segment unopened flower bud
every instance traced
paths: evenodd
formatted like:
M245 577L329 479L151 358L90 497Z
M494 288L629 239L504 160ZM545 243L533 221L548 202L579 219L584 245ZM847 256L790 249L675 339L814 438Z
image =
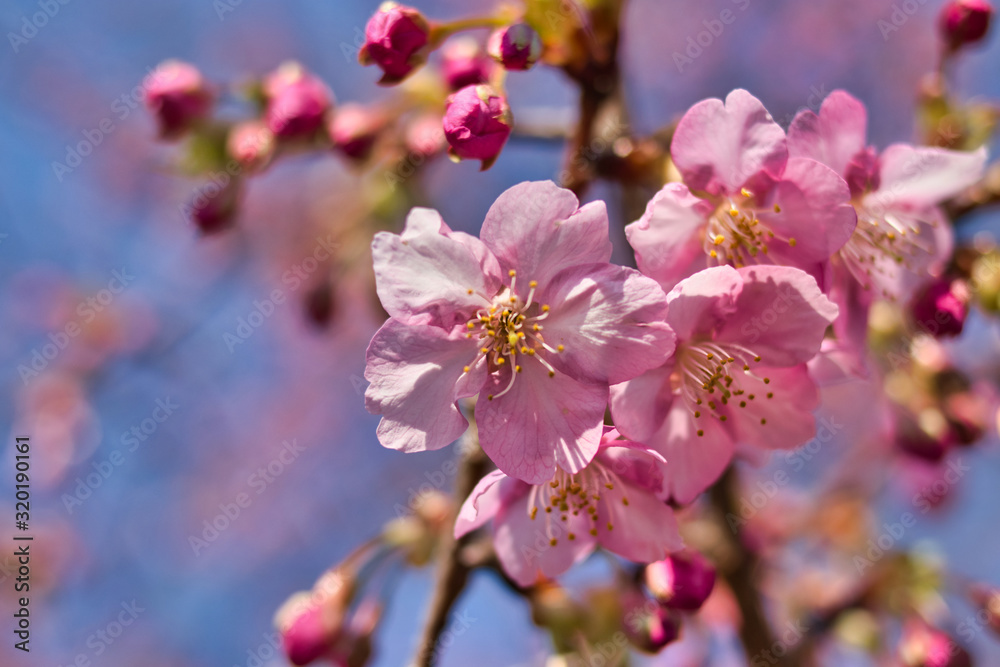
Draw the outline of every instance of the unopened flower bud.
M242 187L239 179L233 178L226 184L221 186L215 183L209 183L201 187L192 199L188 207L189 216L202 235L210 235L218 233L230 227L235 219L242 191Z
M540 36L532 27L525 23L516 23L494 32L489 39L487 48L490 55L507 70L526 70L532 67L542 56L543 46Z
M393 2L384 2L366 25L365 42L359 53L359 60L363 65L376 64L383 70L383 76L379 84L391 84L401 81L424 62L426 58L425 48L429 42L430 26L428 22L418 10Z
M442 73L450 90L456 91L470 85L474 85L488 82L495 66L493 62L483 49L478 41L470 37L459 37L448 42L442 50Z
M951 51L955 51L965 45L980 41L987 34L994 10L989 0L949 0L942 8L938 21L940 33Z
M306 665L329 654L334 643L337 639L337 632L328 627L324 620L321 606L308 604L303 606L297 615L285 620L285 625L279 629L282 641L282 646L290 662L295 665Z
M880 184L880 175L877 151L872 147L867 147L856 155L847 166L845 178L853 196L859 196L878 189Z
M972 589L971 596L972 602L982 610L979 615L980 620L985 615L986 625L996 634L1000 635L1000 589L984 586L976 586Z
M911 304L911 312L914 322L919 329L937 338L958 336L962 332L968 312L970 296L964 282L941 279L930 284L917 294Z
M212 106L213 96L200 71L192 65L174 60L169 60L159 65L145 80L145 105L157 120L160 138L171 139L180 137L196 123L207 116Z
M349 103L338 108L331 118L328 124L328 131L332 144L345 155L353 159L359 160L366 159L385 124L382 114L355 103Z
M265 121L268 127L277 137L285 139L306 137L314 133L323 123L324 116L332 104L332 95L324 83L308 72L297 63L292 62L283 65L266 79L263 86L267 104L265 112Z
M447 145L440 116L432 113L426 113L411 121L406 127L404 133L404 141L406 149L416 159L432 157L444 151Z
M505 97L491 86L477 85L464 88L449 97L443 124L445 136L450 146L452 158L480 160L484 170L493 164L510 136L512 128L512 116Z
M947 634L920 621L912 619L905 624L899 648L900 657L906 667L973 667L970 655Z
M650 653L657 653L679 637L681 623L677 613L649 599L641 598L644 604L640 603L626 608L623 626L630 642L638 649Z
M230 130L227 139L227 153L249 172L257 172L267 166L274 154L276 144L274 135L271 131L263 122L254 120L239 123Z
M327 327L330 323L336 311L336 296L332 283L328 280L324 280L310 290L305 297L305 311L310 322L320 329Z
M709 596L714 586L716 573L714 568L698 551L691 550L674 554L665 559L646 566L644 576L646 586L659 602L673 609L688 611L697 611Z

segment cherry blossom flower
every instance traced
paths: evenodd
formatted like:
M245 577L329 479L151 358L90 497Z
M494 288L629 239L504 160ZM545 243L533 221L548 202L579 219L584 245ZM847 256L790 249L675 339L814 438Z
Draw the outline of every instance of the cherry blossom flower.
M597 456L590 465L574 474L558 468L551 480L534 485L509 477L499 470L491 472L480 481L463 505L456 522L455 535L459 537L492 521L494 547L504 571L522 587L538 583L540 576L554 578L587 557L598 545L629 560L642 563L654 562L683 547L672 508L656 497L663 480L657 462L664 461L661 456L636 443L618 439L620 433L606 426Z
M830 263L830 295L841 307L842 316L836 327L838 335L862 350L867 330L867 307L873 299L908 300L920 285L940 273L952 252L953 232L939 204L981 179L986 158L986 151L962 152L896 143L879 154L866 144L867 112L863 103L842 90L827 96L818 114L807 110L800 113L789 127L788 140L790 155L822 161L847 180L858 216L858 227Z
M658 284L631 269L610 264L611 249L606 208L600 201L580 208L576 196L550 182L522 183L502 194L487 214L480 239L450 229L433 209L413 209L402 234L379 233L372 243L378 296L391 317L375 335L367 351L367 409L383 416L377 432L382 445L407 452L439 449L461 436L467 424L455 401L479 394L475 410L481 446L501 470L528 483L549 482L558 467L572 475L582 470L597 453L610 384L623 382L663 363L673 350L673 334L664 322L666 299Z
M462 89L448 98L443 124L445 135L450 147L449 154L456 160L470 159L481 161L483 170L488 169L498 158L512 131L512 115L505 95L488 85L473 85Z
M683 177L683 183L669 183L653 198L642 218L625 229L641 270L668 288L705 266L726 264L738 267L766 264L795 266L819 276L819 267L848 240L856 223L847 185L834 171L812 159L789 158L784 131L771 117L760 101L744 90L734 90L725 101L710 98L693 106L678 124L671 150L674 162Z
M804 364L819 352L828 325L836 318L838 309L820 290L814 278L792 267L758 266L745 268L719 267L708 268L679 283L668 295L668 323L678 335L675 355L665 364L627 382L612 387L611 411L617 426L625 437L647 444L666 458L663 495L686 504L716 480L731 460L737 443L763 449L792 448L805 442L816 433L813 412L819 401L816 387Z

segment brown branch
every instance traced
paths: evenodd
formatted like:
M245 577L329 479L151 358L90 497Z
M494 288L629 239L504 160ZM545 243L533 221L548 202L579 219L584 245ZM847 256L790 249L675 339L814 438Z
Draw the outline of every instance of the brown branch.
M434 667L438 657L438 640L447 627L451 610L465 588L471 568L461 558L462 551L475 537L475 533L469 533L456 541L448 530L439 546L440 554L436 583L423 632L412 667ZM456 502L461 504L488 470L488 459L474 440L464 454L456 481L455 494Z

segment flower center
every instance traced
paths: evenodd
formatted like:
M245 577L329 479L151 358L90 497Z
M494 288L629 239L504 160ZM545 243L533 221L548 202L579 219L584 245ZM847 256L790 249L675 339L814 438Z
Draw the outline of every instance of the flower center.
M467 322L467 338L479 338L480 350L470 365L463 367L466 374L480 358L486 357L490 372L497 372L509 363L511 370L511 379L506 388L498 394L487 396L488 400L503 396L511 390L518 374L522 372L522 364L526 359L538 361L546 370L551 378L556 374L555 368L544 358L547 353L556 354L564 350L564 345L550 346L544 340L542 322L549 316L550 306L546 304L536 304L534 300L537 282L533 280L529 281L529 290L526 297L522 298L517 291L517 271L509 270L510 285L492 300L481 294L489 305L477 311L475 317ZM475 290L469 289L471 295Z
M551 545L555 546L558 541L556 534L564 531L553 529L554 517L558 515L560 522L568 522L571 515L575 517L582 515L593 524L589 531L592 536L597 536L599 520L598 509L601 504L613 502L604 492L614 490L616 485L622 485L621 481L615 473L599 463L595 462L577 474L570 474L560 469L549 483L532 487L527 506L530 519L536 521L540 507L544 514L546 533ZM605 527L608 531L613 531L612 512L604 512L607 520ZM572 541L576 539L576 534L568 531L567 538ZM629 505L628 497L622 496L621 503L625 506Z
M769 250L768 244L776 241L783 241L793 248L797 243L796 238L781 238L759 221L753 201L753 194L744 188L741 192L743 199L738 203L731 199L722 203L716 211L709 219L706 229L704 247L707 254L719 264L729 264L738 268L759 263L759 256L768 254ZM781 213L780 205L774 204L775 213Z
M920 226L893 213L878 216L864 206L855 205L859 214L857 227L848 242L839 252L839 256L855 279L867 290L875 286L875 277L890 278L889 273L893 265L912 272L914 256L919 252L931 253L934 249L920 237ZM895 296L884 287L880 296L891 300ZM890 264L880 263L884 259L892 260Z
M752 365L761 363L761 356L741 345L728 343L724 346L710 342L687 344L678 350L678 362L672 378L676 391L680 392L695 420L707 416L726 423L728 408L752 409L757 396L746 388L751 378L768 385L772 382L769 377L759 375L752 369ZM770 391L765 393L765 399L772 399L774 394ZM704 436L704 429L695 431L699 437ZM760 424L765 425L767 420L761 417Z

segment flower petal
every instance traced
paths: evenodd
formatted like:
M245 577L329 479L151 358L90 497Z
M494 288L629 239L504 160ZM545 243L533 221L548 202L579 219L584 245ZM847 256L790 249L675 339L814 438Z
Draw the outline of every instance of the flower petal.
M826 260L849 240L857 225L857 214L851 202L851 194L847 183L830 168L814 160L802 158L789 159L784 176L774 187L763 210L757 214L761 222L777 236L768 245L770 263L804 268Z
M463 504L456 519L454 530L454 537L458 538L484 525L495 516L502 506L503 496L501 489L501 483L510 479L502 471L494 470L489 473L480 480Z
M707 334L719 326L735 312L737 300L743 287L743 279L735 268L727 266L720 266L705 269L678 283L667 296L668 308L667 322L675 332L679 341L685 341L699 334Z
M986 148L970 152L962 152L932 147L917 147L905 144L896 144L887 148L880 157L880 188L866 198L865 205L875 209L887 209L901 207L916 209L937 205L944 200L956 195L982 178L987 157Z
M610 409L617 428L625 437L642 442L661 428L674 399L670 379L675 365L671 362L651 370L629 381L611 386L610 391Z
M671 289L677 282L690 275L692 264L704 269L705 261L702 232L713 209L710 203L693 195L685 184L669 183L653 197L641 219L625 227L626 236L635 253L638 267L645 274L658 281L665 290Z
M389 314L399 320L430 323L446 328L465 321L479 308L487 304L483 296L491 297L499 291L499 280L484 271L479 257L474 254L464 240L450 237L450 231L436 211L415 207L408 216L406 226L401 236L382 231L373 238L372 250L378 296Z
M487 396L500 394L508 385L512 370L508 365L500 372L491 374L475 407L481 447L499 468L509 475L531 484L541 484L550 481L558 466L572 474L582 469L595 457L601 439L604 413L608 397L607 385L581 382L562 372L550 378L547 370L533 359L526 359L509 392L490 401Z
M729 464L734 453L734 444L729 434L717 419L704 416L696 420L682 401L675 401L662 428L647 440L647 444L661 453L668 460L662 467L664 478L663 498L672 499L682 505L688 504L716 481ZM703 436L696 435L699 429L703 431Z
M763 172L775 179L780 176L788 156L784 131L772 118L760 101L744 90L738 89L731 92L724 103L718 99L707 99L693 106L680 121L674 135L671 150L673 159L688 186L695 191L703 190L713 194L738 193L743 186Z
M664 320L667 311L666 296L656 282L632 269L610 264L580 266L566 271L555 278L547 294L552 306L543 328L544 340L552 347L563 346L562 352L547 357L558 369L584 381L618 383L635 377L652 367L662 364L674 352L675 336Z
M852 160L867 146L867 111L864 104L843 90L835 90L826 97L818 115L810 110L801 111L791 123L788 132L788 149L791 157L811 158L826 165L839 175L844 176Z
M838 316L838 308L820 290L815 279L799 269L776 266L755 266L738 270L744 283L733 313L716 333L716 340L722 343L729 342L745 346L759 355L766 366L785 367L806 362L818 353L827 328Z
M741 399L751 394L755 396L754 400L745 400L746 407L739 407L739 403L730 398L727 408L729 418L726 422L738 442L768 449L789 449L797 447L814 437L816 428L813 412L820 404L818 391L804 364L787 368L754 368L754 375L744 375L739 378L740 386L746 393ZM771 381L767 384L762 381L765 377Z
M670 552L684 548L673 510L649 490L627 483L622 483L601 492L602 500L598 505L596 528L598 542L608 550L624 558L639 563L649 563L664 559Z
M523 588L538 583L540 576L552 578L563 573L592 553L595 543L583 516L569 515L566 522L552 519L550 514L539 513L534 520L529 517L528 496L524 495L501 508L494 520L494 548L505 573ZM569 540L569 533L573 533L574 539Z
M500 195L487 214L480 235L483 241L498 259L503 272L516 270L521 281L536 280L543 289L556 274L567 268L583 264L608 262L612 251L607 213L603 202L595 202L580 208L576 196L568 190L560 188L550 181L520 183Z
M477 356L477 341L467 339L459 327L449 332L432 325L410 325L391 318L376 333L367 349L365 377L370 383L365 395L366 407L370 413L384 415L377 429L378 440L386 447L407 452L439 449L456 440L466 430L467 422L456 407L456 399L476 394L486 380L486 366L478 363L466 375L463 368Z

